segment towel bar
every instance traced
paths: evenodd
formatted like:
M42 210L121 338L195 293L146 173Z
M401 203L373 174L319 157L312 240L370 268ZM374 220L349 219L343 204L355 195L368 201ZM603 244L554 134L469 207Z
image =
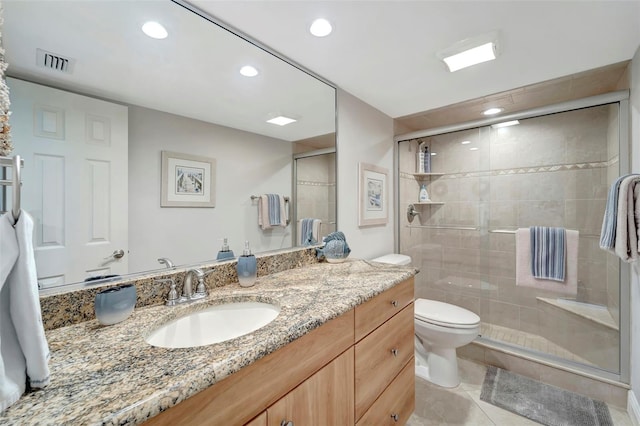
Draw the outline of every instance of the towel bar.
M290 198L287 196L283 196L284 201L287 206L287 210L286 215L287 219L286 220L286 225L289 225L291 221L290 216ZM260 196L252 195L250 197L252 201L258 199L260 199Z
M12 197L13 201L12 206L12 213L15 224L18 221L21 207L21 168L25 162L17 155L12 158L10 157L0 157L0 167L3 167L3 178L0 182L0 186L12 186ZM4 179L5 168L11 166L13 173L13 179L10 180ZM1 202L4 207L6 205L5 192L3 187Z

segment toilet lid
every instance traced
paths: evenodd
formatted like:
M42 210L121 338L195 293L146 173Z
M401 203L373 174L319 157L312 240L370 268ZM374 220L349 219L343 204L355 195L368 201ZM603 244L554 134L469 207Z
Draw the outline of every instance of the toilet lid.
M480 321L480 317L476 314L464 308L446 303L427 299L416 299L414 306L414 312L415 318L430 323L450 327L466 328L478 325Z

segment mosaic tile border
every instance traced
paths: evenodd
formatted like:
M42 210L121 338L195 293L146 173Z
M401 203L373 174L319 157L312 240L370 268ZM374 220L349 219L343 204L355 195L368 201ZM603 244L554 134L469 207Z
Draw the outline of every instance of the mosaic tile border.
M606 168L618 162L617 156L607 161L566 164L560 164L545 166L527 167L508 169L503 169L479 171L452 173L445 173L438 178L442 179L446 179L497 176L509 175L526 174L579 170ZM414 174L405 172L400 172L400 178L415 179Z
M316 186L323 186L334 187L337 185L334 183L326 182L310 181L306 181L298 180L296 185Z

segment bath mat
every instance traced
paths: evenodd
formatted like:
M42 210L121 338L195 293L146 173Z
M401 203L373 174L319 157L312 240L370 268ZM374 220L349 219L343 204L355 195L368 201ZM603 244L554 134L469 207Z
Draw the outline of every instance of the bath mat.
M608 426L613 424L607 405L602 402L524 377L490 365L487 371L482 388L480 399L484 401L532 420L548 426Z

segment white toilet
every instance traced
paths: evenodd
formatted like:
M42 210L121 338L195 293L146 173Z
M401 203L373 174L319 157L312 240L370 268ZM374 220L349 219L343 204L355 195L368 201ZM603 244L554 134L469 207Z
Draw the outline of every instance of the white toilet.
M464 308L439 301L424 299L416 299L414 305L415 343L415 370L417 376L443 387L456 387L460 384L456 353L456 349L471 342L478 336L480 327L480 316ZM374 259L372 261L401 265L407 265L412 261L409 256L398 254L390 254Z

